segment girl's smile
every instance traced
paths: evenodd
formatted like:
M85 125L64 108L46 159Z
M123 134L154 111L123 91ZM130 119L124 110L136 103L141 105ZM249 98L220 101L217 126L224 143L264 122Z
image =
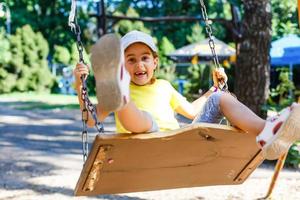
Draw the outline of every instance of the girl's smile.
M156 69L158 62L158 57L154 56L153 52L151 50L146 44L138 42L131 45L126 48L125 53L125 65L131 77L131 80L134 84L139 85L145 85L151 83L151 79L152 79L154 74L154 70Z

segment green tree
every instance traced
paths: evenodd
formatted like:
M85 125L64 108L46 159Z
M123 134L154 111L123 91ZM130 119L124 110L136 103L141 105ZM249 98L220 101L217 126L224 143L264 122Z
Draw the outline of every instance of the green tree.
M2 66L9 62L11 59L12 55L10 51L10 45L9 41L6 36L6 34L4 30L5 29L0 29L0 65Z
M211 76L209 67L204 64L190 64L192 65L188 67L188 72L189 72L186 77L187 80L189 80L189 83L185 85L185 91L184 93L187 98L191 100L195 100L194 99L199 97L199 93L207 90L207 88L209 88L209 77Z
M189 43L193 43L198 42L205 39L205 33L203 31L203 27L198 23L197 23L193 25L192 28L191 34L186 36L186 38Z
M9 37L10 47L10 51L13 56L11 60L4 67L7 73L6 78L0 80L4 83L10 80L12 85L9 86L10 90L8 91L0 91L3 92L11 92L11 90L18 91L42 91L49 90L53 82L53 79L48 67L47 57L49 51L47 42L41 33L35 33L29 25L23 27L16 30L16 34Z
M134 30L138 30L146 33L150 33L150 30L145 27L143 22L137 21L124 20L120 20L114 27L114 30L115 32L121 34L119 35L124 35L130 31ZM120 12L119 12L115 15L125 15L131 17L139 17L139 15L136 11L135 9L130 7L124 14Z
M6 36L4 29L0 29L0 93L7 93L11 91L14 86L15 82L16 82L16 78L15 74L11 73L8 73L7 68L8 63L10 62L12 58L12 54L10 50L10 44L9 40Z
M295 0L271 0L272 8L272 38L274 39L278 39L284 35L289 34L300 34L300 32L298 28L298 22L297 5L297 1Z
M29 24L35 32L41 32L43 36L47 39L49 45L49 49L51 56L54 52L54 47L55 45L67 47L70 51L75 39L74 35L71 31L68 25L68 17L71 7L71 1L59 0L45 0L41 1L31 0L10 0L6 2L11 11L12 31L14 34L17 28ZM88 28L88 22L94 20L89 16L88 9L96 4L93 2L83 2L77 1L77 16L78 22L81 28L82 35L82 40L85 46L89 46L93 42L91 38L92 37L87 30Z
M296 102L295 101L294 97L290 94L290 92L293 94L295 90L295 86L293 82L290 79L290 73L288 68L278 68L277 71L279 71L279 83L276 87L271 89L270 95L268 99L268 103L271 107L275 108L275 110L279 111L284 108L292 104L292 102Z
M71 57L71 56L67 48L62 46L55 45L54 47L54 51L53 60L54 62L59 63L66 65L69 65Z
M158 46L159 52L159 71L158 69L156 75L158 78L162 78L171 81L169 82L173 82L176 78L176 76L175 69L176 71L175 65L172 61L167 58L167 55L171 52L175 50L175 48L173 44L171 43L167 37L163 37Z
M166 67L173 64L173 62L168 59L167 56L170 53L175 50L175 48L173 44L171 43L167 37L163 37L158 46L159 51L159 55L160 65L162 67Z

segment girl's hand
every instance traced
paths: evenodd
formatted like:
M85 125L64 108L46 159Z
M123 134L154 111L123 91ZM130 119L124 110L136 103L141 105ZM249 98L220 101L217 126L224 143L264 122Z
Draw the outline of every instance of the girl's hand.
M73 73L75 77L75 85L81 85L81 76L84 75L85 75L86 78L88 74L89 76L89 70L88 66L82 63L78 63L75 68L74 67Z
M214 86L219 88L219 86L223 87L227 82L228 78L224 70L224 68L217 68L213 70L213 78Z

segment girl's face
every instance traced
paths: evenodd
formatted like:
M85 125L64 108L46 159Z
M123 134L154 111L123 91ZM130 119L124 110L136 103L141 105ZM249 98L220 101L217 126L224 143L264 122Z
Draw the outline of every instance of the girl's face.
M146 44L142 43L135 43L126 48L125 53L125 66L131 77L131 80L134 84L139 85L145 85L151 83L151 80L154 74L154 70L156 69L158 62L158 57L154 57L154 56L151 50Z

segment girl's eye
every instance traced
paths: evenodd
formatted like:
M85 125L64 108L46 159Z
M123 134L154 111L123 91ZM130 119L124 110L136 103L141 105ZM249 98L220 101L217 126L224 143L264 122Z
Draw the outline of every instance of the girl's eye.
M129 58L127 61L130 63L134 63L135 61L135 59L133 58Z
M144 61L146 61L151 57L147 56L143 56L142 59Z

